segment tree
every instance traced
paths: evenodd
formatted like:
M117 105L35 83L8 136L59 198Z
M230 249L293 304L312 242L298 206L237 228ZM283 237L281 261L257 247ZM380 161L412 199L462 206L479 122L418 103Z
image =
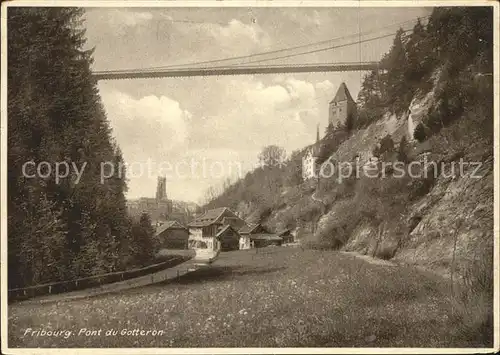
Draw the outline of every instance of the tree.
M391 106L393 111L397 114L399 114L407 109L407 105L409 104L410 96L408 92L409 87L406 82L405 73L407 62L407 58L405 48L406 39L404 30L400 28L397 32L390 50L384 57L382 60L384 65L388 68L386 79L386 95L385 102Z
M405 68L405 78L411 86L412 93L413 92L422 85L423 79L429 72L430 67L426 60L425 47L427 40L427 32L419 18L413 29L413 31L409 36L405 48L407 55L407 64Z
M91 73L92 50L84 50L85 34L81 26L83 10L78 8L17 8L8 9L8 60L8 124L9 128L7 157L8 161L9 263L9 282L19 280L18 287L40 282L53 282L113 269L118 265L113 240L122 241L128 239L128 232L125 199L126 181L124 176L116 176L101 183L100 163L111 162L116 165L123 160L118 148L113 142L108 121L98 93L97 84ZM73 168L68 171L68 176L61 181L56 181L53 175L46 178L27 178L22 171L23 164L31 161L36 164L43 161L53 165L58 162L76 166L83 172L78 182ZM35 250L34 258L27 262L25 251ZM43 276L36 276L40 267L44 270Z
M369 73L370 74L365 75L362 83L361 90L359 91L357 100L360 108L368 110L382 106L382 101L383 95L381 78L385 77L376 71L374 70Z
M380 147L379 154L384 155L382 154L390 153L394 151L394 142L390 134L387 134L380 142Z
M347 131L348 132L352 131L352 130L355 126L355 117L353 113L349 113L346 119L345 124L345 128Z
M262 152L259 154L258 159L262 167L272 167L281 166L284 162L286 158L286 152L284 148L274 145L270 145L263 148Z
M397 159L402 162L407 163L408 161L408 157L407 153L408 147L408 142L406 136L403 136L399 144L398 151L398 155Z
M426 140L427 136L424 125L421 123L419 123L416 127L414 131L414 140L415 138L418 142L422 142Z
M137 265L142 266L146 265L151 264L154 259L155 246L154 237L155 230L154 229L149 214L143 213L140 217L139 221L134 223L132 227L132 234L134 239L134 243L136 260Z
M203 199L203 204L206 205L210 204L213 201L218 197L219 197L222 192L217 187L213 186L209 186L205 191Z
M298 151L293 151L290 158L287 162L285 170L285 181L286 185L291 186L289 187L299 185L302 181L302 154Z

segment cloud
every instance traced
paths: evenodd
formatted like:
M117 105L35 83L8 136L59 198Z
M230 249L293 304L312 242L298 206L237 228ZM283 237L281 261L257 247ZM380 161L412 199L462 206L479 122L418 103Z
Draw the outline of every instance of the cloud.
M92 9L87 10L86 20L87 28L91 27L93 28L102 26L104 24L111 30L113 35L124 35L128 29L134 28L149 23L153 18L152 13L144 11L136 11L122 8L110 9L100 9L96 10Z
M122 147L125 158L130 161L165 158L170 152L178 150L179 146L186 144L189 122L192 117L191 113L181 108L180 103L165 96L146 96L138 99L117 90L101 90L101 97L106 108L107 116L113 129L113 133Z
M232 56L236 53L243 55L252 53L256 50L262 50L268 48L272 43L270 35L265 31L256 23L246 24L236 19L232 19L225 25L214 23L208 21L204 23L176 23L174 19L164 16L166 19L171 21L173 27L183 38L196 38L190 44L202 48L204 53L203 57L222 57L222 55L228 55Z
M118 25L122 25L132 27L142 24L151 20L154 16L149 12L140 12L130 11L122 9L116 9L109 11L108 17L111 24Z
M250 151L254 152L254 157L265 145L274 144L282 146L288 151L300 148L311 143L314 135L314 128L319 120L318 105L314 85L306 81L288 78L267 85L253 77L241 77L241 79L227 79L219 95L225 99L219 106L218 110L204 120L199 120L195 128L193 127L191 139L200 147L219 148Z
M300 24L301 27L305 27L312 28L312 27L317 28L322 24L321 14L316 10L304 8L299 11L284 11L285 17L289 20L297 24Z
M232 19L227 26L214 25L209 27L209 33L220 43L225 43L229 45L235 41L248 40L255 44L259 44L270 39L258 24L247 25L236 19Z
M317 123L323 121L319 101L321 92L316 86L327 86L328 81L318 82L298 79L292 76L282 76L277 79L254 76L242 76L203 81L198 84L184 83L191 92L201 92L208 84L213 95L204 99L191 97L181 106L172 96L171 88L158 86L154 91L157 95L145 94L134 96L118 90L109 83L104 82L100 84L101 95L113 130L113 134L122 148L125 160L128 164L144 162L148 159L158 162L168 162L172 164L191 162L191 158L199 163L204 162L209 166L221 163L225 170L223 176L200 177L182 176L167 177L169 196L178 199L196 200L208 186L216 185L226 177L238 178L256 167L258 153L267 145L274 144L281 146L290 154L293 150L300 149L314 142ZM153 196L157 169L152 176L132 176L129 182L129 196ZM179 95L179 82L174 91ZM182 106L191 104L190 110Z
M315 84L316 89L321 90L326 92L330 92L332 91L334 87L331 81L327 80L325 80L321 82Z

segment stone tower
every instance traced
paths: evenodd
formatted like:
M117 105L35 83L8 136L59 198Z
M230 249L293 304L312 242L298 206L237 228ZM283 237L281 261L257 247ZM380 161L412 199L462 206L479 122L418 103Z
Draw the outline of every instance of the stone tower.
M346 121L349 115L353 115L353 118L356 113L356 104L351 95L345 83L342 82L333 100L329 104L329 124L336 125L337 123L344 124Z
M166 177L158 177L157 182L156 196L156 200L157 202L162 201L167 199L166 188Z
M166 177L158 177L157 181L156 200L156 213L165 218L170 218L173 211L173 202L168 199L166 191Z

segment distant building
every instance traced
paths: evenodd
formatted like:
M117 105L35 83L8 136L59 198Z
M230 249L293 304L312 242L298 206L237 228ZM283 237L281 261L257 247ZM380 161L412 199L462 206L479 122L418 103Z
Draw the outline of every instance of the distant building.
M317 130L316 143L308 150L303 158L302 163L302 176L304 180L310 179L316 176L316 171L318 166L317 161L320 152L319 139L319 124Z
M176 221L168 221L164 222L158 222L156 229L155 237L158 242L160 249L188 249L188 244L189 232L187 227Z
M349 116L355 117L356 111L356 104L351 95L345 83L342 82L335 96L329 104L329 125L336 125L337 123L344 124Z
M157 181L156 200L157 204L157 208L164 212L164 213L168 215L172 213L172 201L168 199L168 197L166 191L166 177L158 177Z
M134 200L127 200L127 209L130 216L137 216L143 213L148 213L152 220L167 220L176 219L181 220L178 218L172 218L173 210L173 202L168 197L166 191L166 177L158 177L157 183L156 194L154 198L148 197L144 197Z

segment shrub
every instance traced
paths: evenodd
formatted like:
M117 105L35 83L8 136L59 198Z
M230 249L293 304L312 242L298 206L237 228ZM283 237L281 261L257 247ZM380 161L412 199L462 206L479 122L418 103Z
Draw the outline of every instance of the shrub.
M415 138L418 142L422 142L426 140L427 136L424 125L421 123L419 123L416 127L414 131L414 140Z
M493 249L491 246L482 251L483 256L470 263L465 269L459 291L452 297L452 306L451 315L452 319L456 325L457 332L456 336L461 340L469 344L473 343L473 346L482 347L491 347L493 342L493 287L494 283L493 272Z
M407 163L408 161L408 153L407 155L408 147L408 142L406 138L406 136L403 136L399 144L397 157L398 161L404 162Z
M387 247L380 248L376 251L375 256L376 257L385 260L389 260L393 258L397 249L393 246L385 246Z
M385 153L394 151L394 142L390 134L387 135L381 139L380 144L380 149L379 153L381 154L385 154Z
M353 199L344 201L338 203L341 205L337 207L333 216L328 219L321 229L320 229L315 233L314 238L315 247L325 249L339 249L346 244L361 218L352 211L355 211Z

